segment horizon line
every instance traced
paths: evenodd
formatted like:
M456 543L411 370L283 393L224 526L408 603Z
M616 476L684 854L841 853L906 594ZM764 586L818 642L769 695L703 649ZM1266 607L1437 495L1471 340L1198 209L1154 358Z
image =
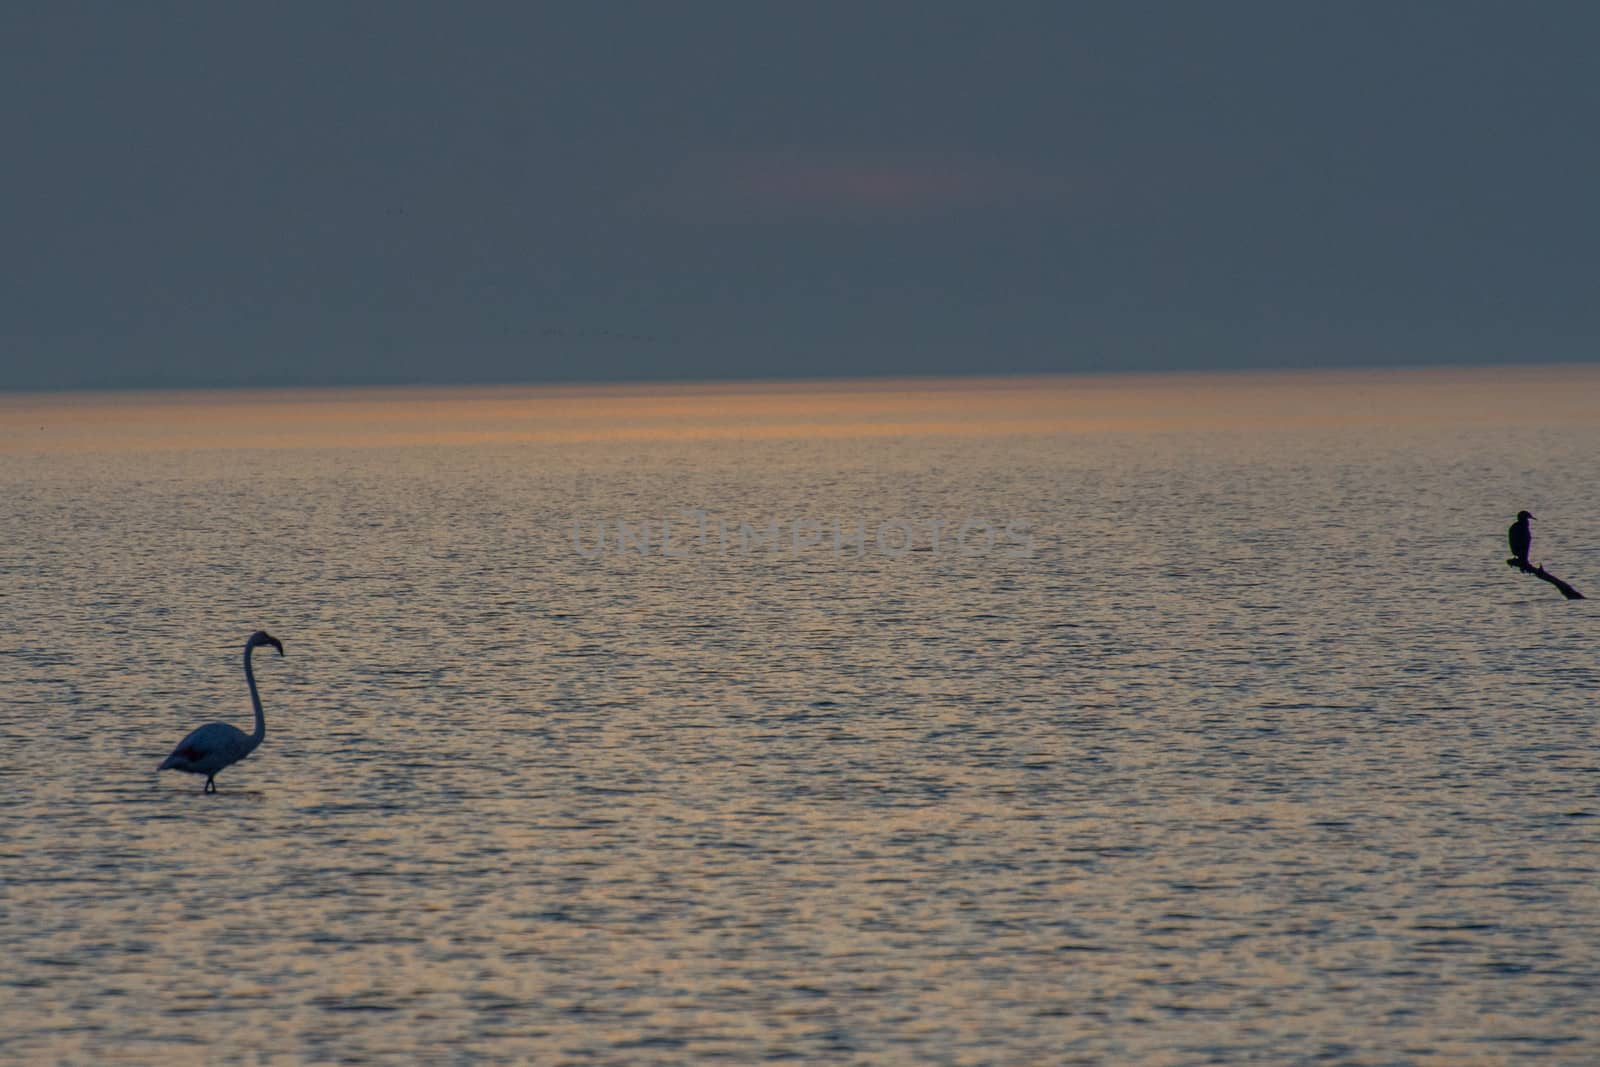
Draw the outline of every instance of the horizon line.
M351 392L361 390L399 392L418 390L495 390L511 388L560 392L582 392L664 388L670 391L763 389L777 387L845 387L916 383L925 385L1018 382L1069 379L1202 378L1216 377L1345 375L1390 372L1401 374L1428 372L1505 371L1533 372L1600 366L1599 358L1529 362L1486 362L1344 363L1316 365L1221 366L1183 368L1081 369L1046 371L991 371L842 375L784 375L721 377L647 377L608 379L554 378L541 379L497 378L474 380L341 381L273 383L262 381L179 384L85 384L60 386L0 386L0 397L15 399L29 396L175 394Z

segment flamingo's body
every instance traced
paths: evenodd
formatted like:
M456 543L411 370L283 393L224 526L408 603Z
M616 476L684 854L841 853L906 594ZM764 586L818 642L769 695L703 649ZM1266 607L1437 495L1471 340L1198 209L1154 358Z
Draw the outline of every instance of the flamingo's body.
M173 769L207 776L204 791L215 792L214 774L247 756L263 741L265 734L264 714L253 673L252 654L254 649L262 645L272 645L283 656L282 642L264 631L257 631L247 640L244 651L244 669L255 713L254 733L247 734L231 724L215 722L199 727L186 736L160 766L158 770Z

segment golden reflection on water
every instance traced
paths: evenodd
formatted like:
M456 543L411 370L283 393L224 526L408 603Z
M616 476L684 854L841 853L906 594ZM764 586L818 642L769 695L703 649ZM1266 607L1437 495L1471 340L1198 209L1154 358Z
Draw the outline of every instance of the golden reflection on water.
M167 392L0 394L0 451L20 452L367 446L742 438L757 439L951 435L1372 425L1430 422L1585 421L1595 419L1600 366L1566 366L1082 376L782 383L583 386L419 387Z
M1505 522L1524 502L1548 525L1537 544L1583 587L1597 575L1598 367L839 383L0 396L0 925L0 1055L23 1062L940 1063L1600 1062L1592 1005L1600 957L1592 601L1566 602L1503 567ZM799 551L581 554L571 523L661 516L691 503L740 519L1022 518L1039 536L1024 555ZM183 733L209 718L249 722L238 645L259 624L285 638L288 657L258 662L269 740L210 795L153 767Z

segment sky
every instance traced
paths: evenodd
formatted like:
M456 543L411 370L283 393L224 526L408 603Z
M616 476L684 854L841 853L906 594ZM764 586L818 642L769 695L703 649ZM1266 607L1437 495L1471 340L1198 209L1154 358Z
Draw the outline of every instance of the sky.
M1374 2L921 2L212 3L10 1L0 7L0 389L735 379L1596 360L1600 355L1599 63L1600 7L1582 3Z

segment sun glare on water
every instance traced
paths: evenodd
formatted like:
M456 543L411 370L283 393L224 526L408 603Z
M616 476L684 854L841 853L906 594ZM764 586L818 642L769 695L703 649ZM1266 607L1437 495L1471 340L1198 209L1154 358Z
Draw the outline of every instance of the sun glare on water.
M1433 369L844 381L787 383L375 388L0 395L0 452L30 452L425 445L571 441L1036 434L1235 427L1382 425L1420 421L1508 422L1529 418L1583 421L1594 418L1600 367L1561 366L1537 368Z

